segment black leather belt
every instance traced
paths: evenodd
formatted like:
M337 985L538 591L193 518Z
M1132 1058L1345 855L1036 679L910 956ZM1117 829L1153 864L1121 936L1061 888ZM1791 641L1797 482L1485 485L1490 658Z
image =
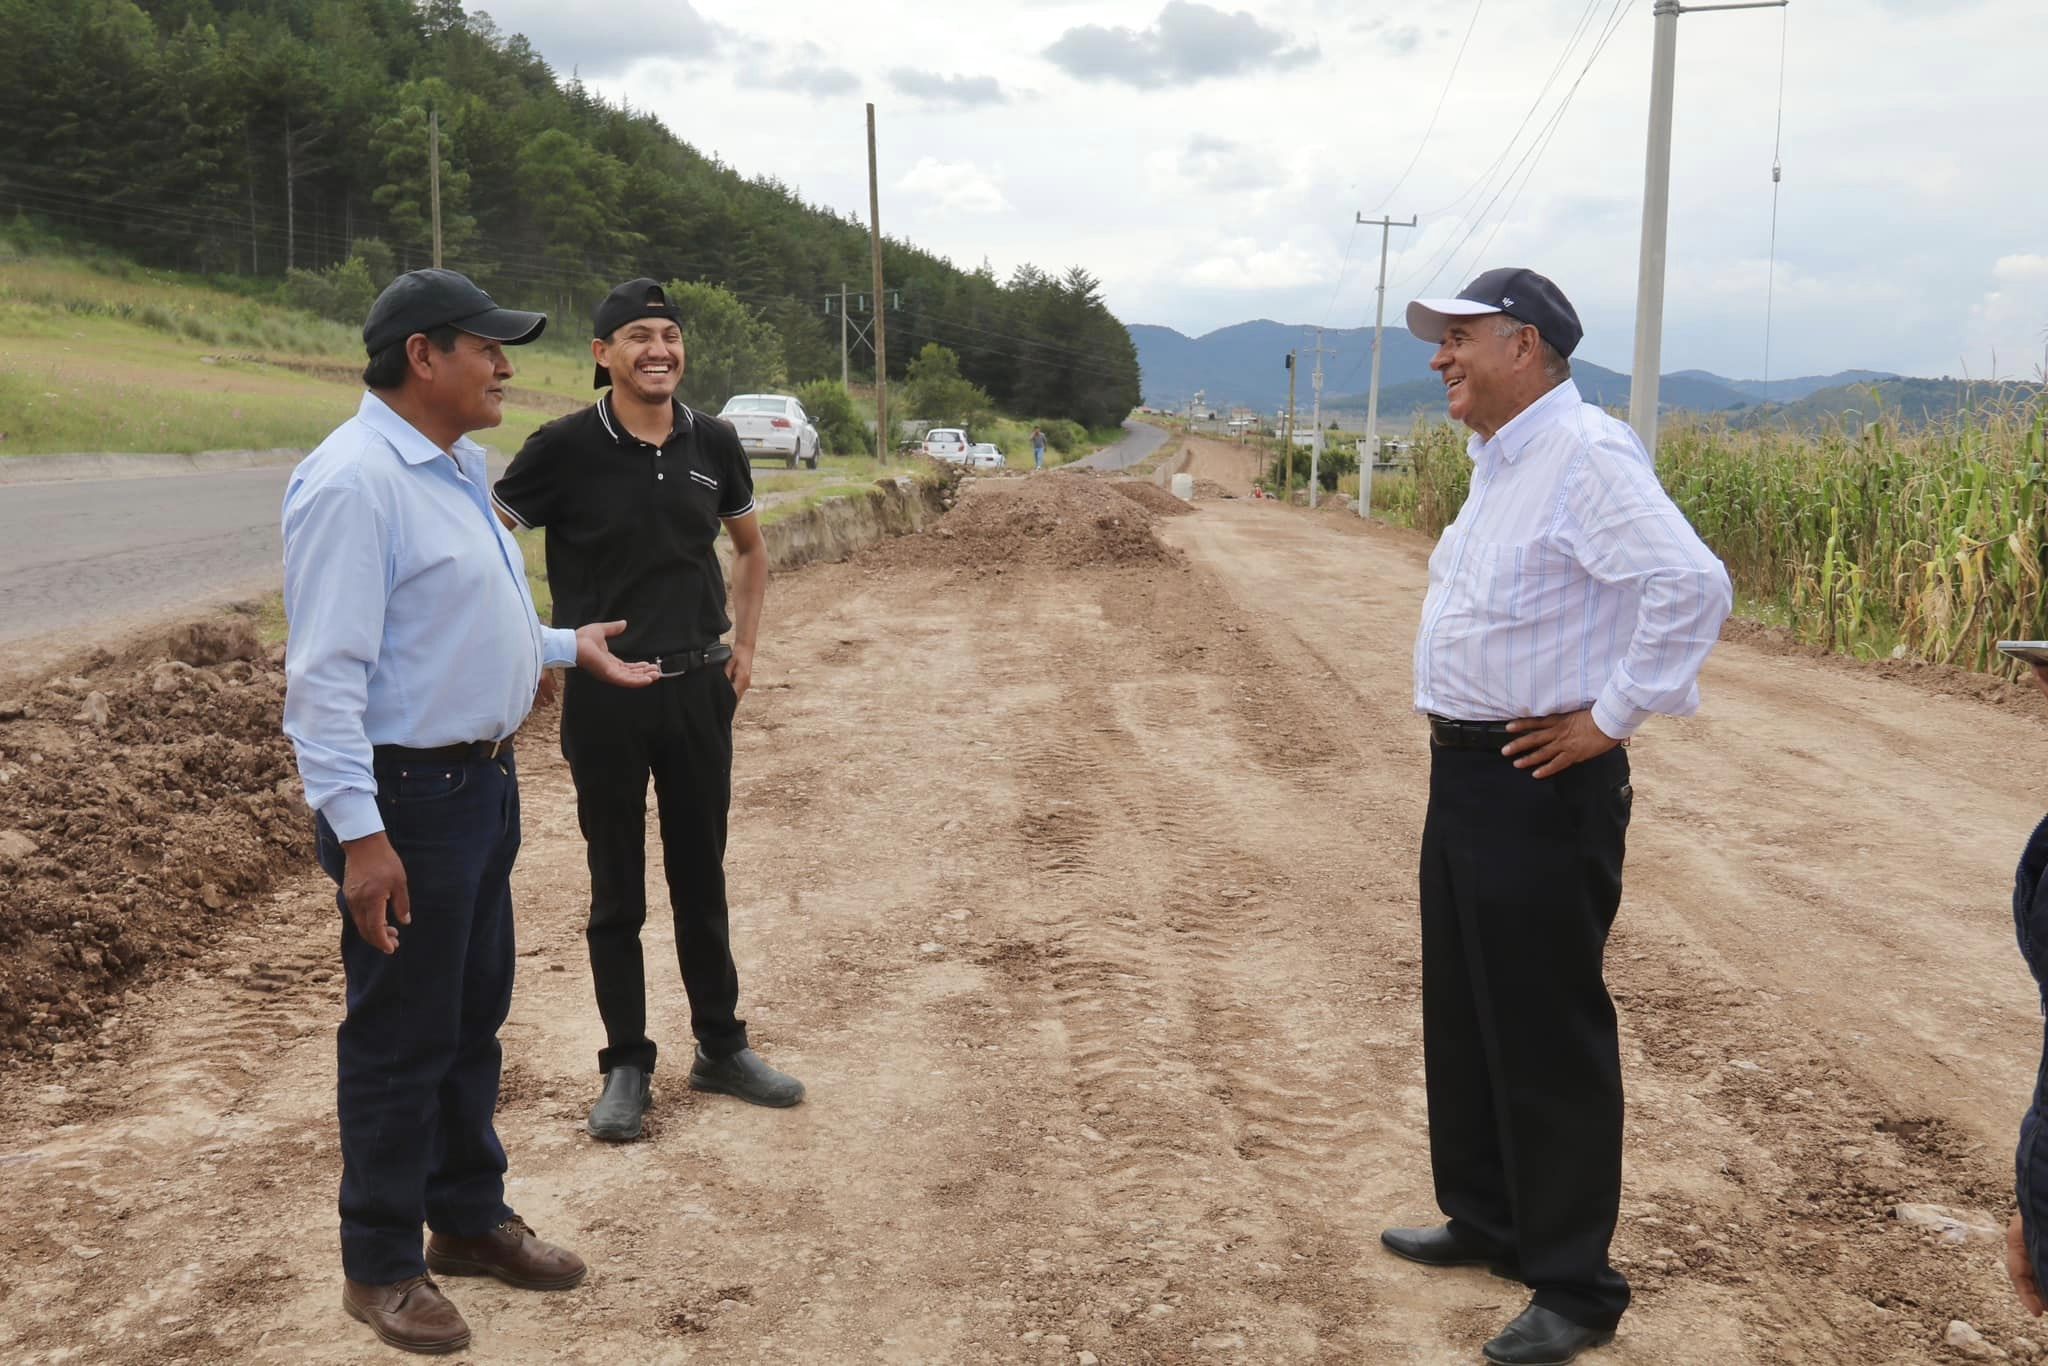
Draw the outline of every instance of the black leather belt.
M731 646L722 642L716 642L701 649L672 651L647 656L644 662L651 662L657 665L663 677L676 677L710 664L722 663L732 658L733 651Z
M417 748L394 745L378 745L373 747L373 761L379 763L418 763L422 764L480 762L511 756L513 749L512 736L500 740L470 742L430 748Z
M1431 714L1428 719L1433 742L1441 747L1455 749L1488 749L1498 752L1513 736L1506 721L1489 721L1485 722L1453 720Z

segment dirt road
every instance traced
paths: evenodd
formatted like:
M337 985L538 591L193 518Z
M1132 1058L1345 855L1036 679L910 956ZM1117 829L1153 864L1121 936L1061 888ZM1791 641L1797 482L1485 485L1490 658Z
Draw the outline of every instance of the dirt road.
M803 1108L772 1113L687 1093L674 1063L689 1037L673 968L657 977L654 1029L670 1053L646 1142L603 1149L581 1135L599 1039L579 933L586 879L565 772L539 733L526 742L521 967L500 1117L521 1212L594 1262L586 1287L561 1297L455 1282L481 1362L744 1362L1463 1362L1523 1302L1520 1288L1477 1272L1428 1273L1377 1251L1380 1226L1428 1219L1414 874L1427 754L1406 699L1427 546L1414 536L1270 504L1214 500L1156 525L1104 483L1066 475L982 484L935 532L846 564L776 579L756 690L741 710L731 870L745 1009L763 1051L811 1085ZM1639 1293L1616 1347L1588 1360L1652 1364L1964 1360L1941 1343L1951 1318L2030 1360L1993 1247L1948 1245L1888 1217L1900 1200L2006 1212L2012 1140L2041 1036L2036 995L2010 944L2008 870L2043 797L2024 757L2048 740L2037 708L1994 707L1926 684L1727 642L1709 665L1701 718L1653 723L1637 746L1628 887L1610 958L1631 1103L1623 1227L1616 1244ZM306 878L247 915L205 922L216 950L188 975L137 993L91 1056L10 1079L0 1114L0 1358L34 1362L347 1362L379 1354L338 1308L333 1206L334 913L323 886Z

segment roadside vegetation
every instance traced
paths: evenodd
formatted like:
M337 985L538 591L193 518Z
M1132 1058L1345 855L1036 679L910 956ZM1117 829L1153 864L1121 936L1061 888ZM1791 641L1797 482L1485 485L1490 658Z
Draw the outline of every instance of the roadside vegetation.
M2038 400L1903 431L1889 421L1867 422L1856 436L1839 429L1811 435L1780 430L1738 431L1710 422L1676 422L1660 432L1659 474L1679 507L1729 568L1745 615L1788 628L1802 641L1865 658L1914 658L2014 676L2019 669L1994 651L1997 640L2048 637L2048 605L2043 596L2044 539L2048 539L2048 410ZM1471 472L1462 434L1444 423L1423 423L1413 430L1414 475L1374 480L1374 515L1436 536L1462 505Z

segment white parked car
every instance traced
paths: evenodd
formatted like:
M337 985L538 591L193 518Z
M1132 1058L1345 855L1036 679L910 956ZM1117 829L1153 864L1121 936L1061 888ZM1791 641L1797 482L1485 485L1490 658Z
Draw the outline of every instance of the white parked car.
M973 443L968 450L966 463L973 469L999 469L1005 467L1005 457L995 443Z
M819 434L796 399L785 395L746 394L732 396L717 415L734 427L751 461L761 459L786 461L788 468L795 469L801 463L818 469L820 452Z
M923 444L923 453L930 458L956 463L968 463L969 445L966 432L960 429L936 428L926 433Z

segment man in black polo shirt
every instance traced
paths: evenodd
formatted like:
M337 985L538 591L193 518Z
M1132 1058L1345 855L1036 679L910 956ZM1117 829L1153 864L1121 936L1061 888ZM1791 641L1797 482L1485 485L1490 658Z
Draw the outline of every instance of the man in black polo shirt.
M606 1082L588 1123L594 1138L627 1142L640 1136L657 1049L647 1035L641 929L646 916L644 828L647 780L653 775L676 944L698 1046L688 1084L767 1106L795 1106L804 1088L749 1049L744 1021L737 1019L738 979L730 949L723 866L730 795L733 714L749 685L768 568L747 458L732 427L674 399L687 360L677 312L654 280L638 278L613 289L594 314L595 387L613 391L597 405L544 426L530 438L493 491L499 514L520 528L546 527L546 561L557 621L625 618L629 627L611 642L615 655L658 663L662 680L638 693L572 673L563 701L562 747L574 780L592 880L587 939L597 1000L609 1039L598 1060ZM727 647L726 585L713 549L721 523L732 536L734 641ZM598 603L618 610L592 618Z

